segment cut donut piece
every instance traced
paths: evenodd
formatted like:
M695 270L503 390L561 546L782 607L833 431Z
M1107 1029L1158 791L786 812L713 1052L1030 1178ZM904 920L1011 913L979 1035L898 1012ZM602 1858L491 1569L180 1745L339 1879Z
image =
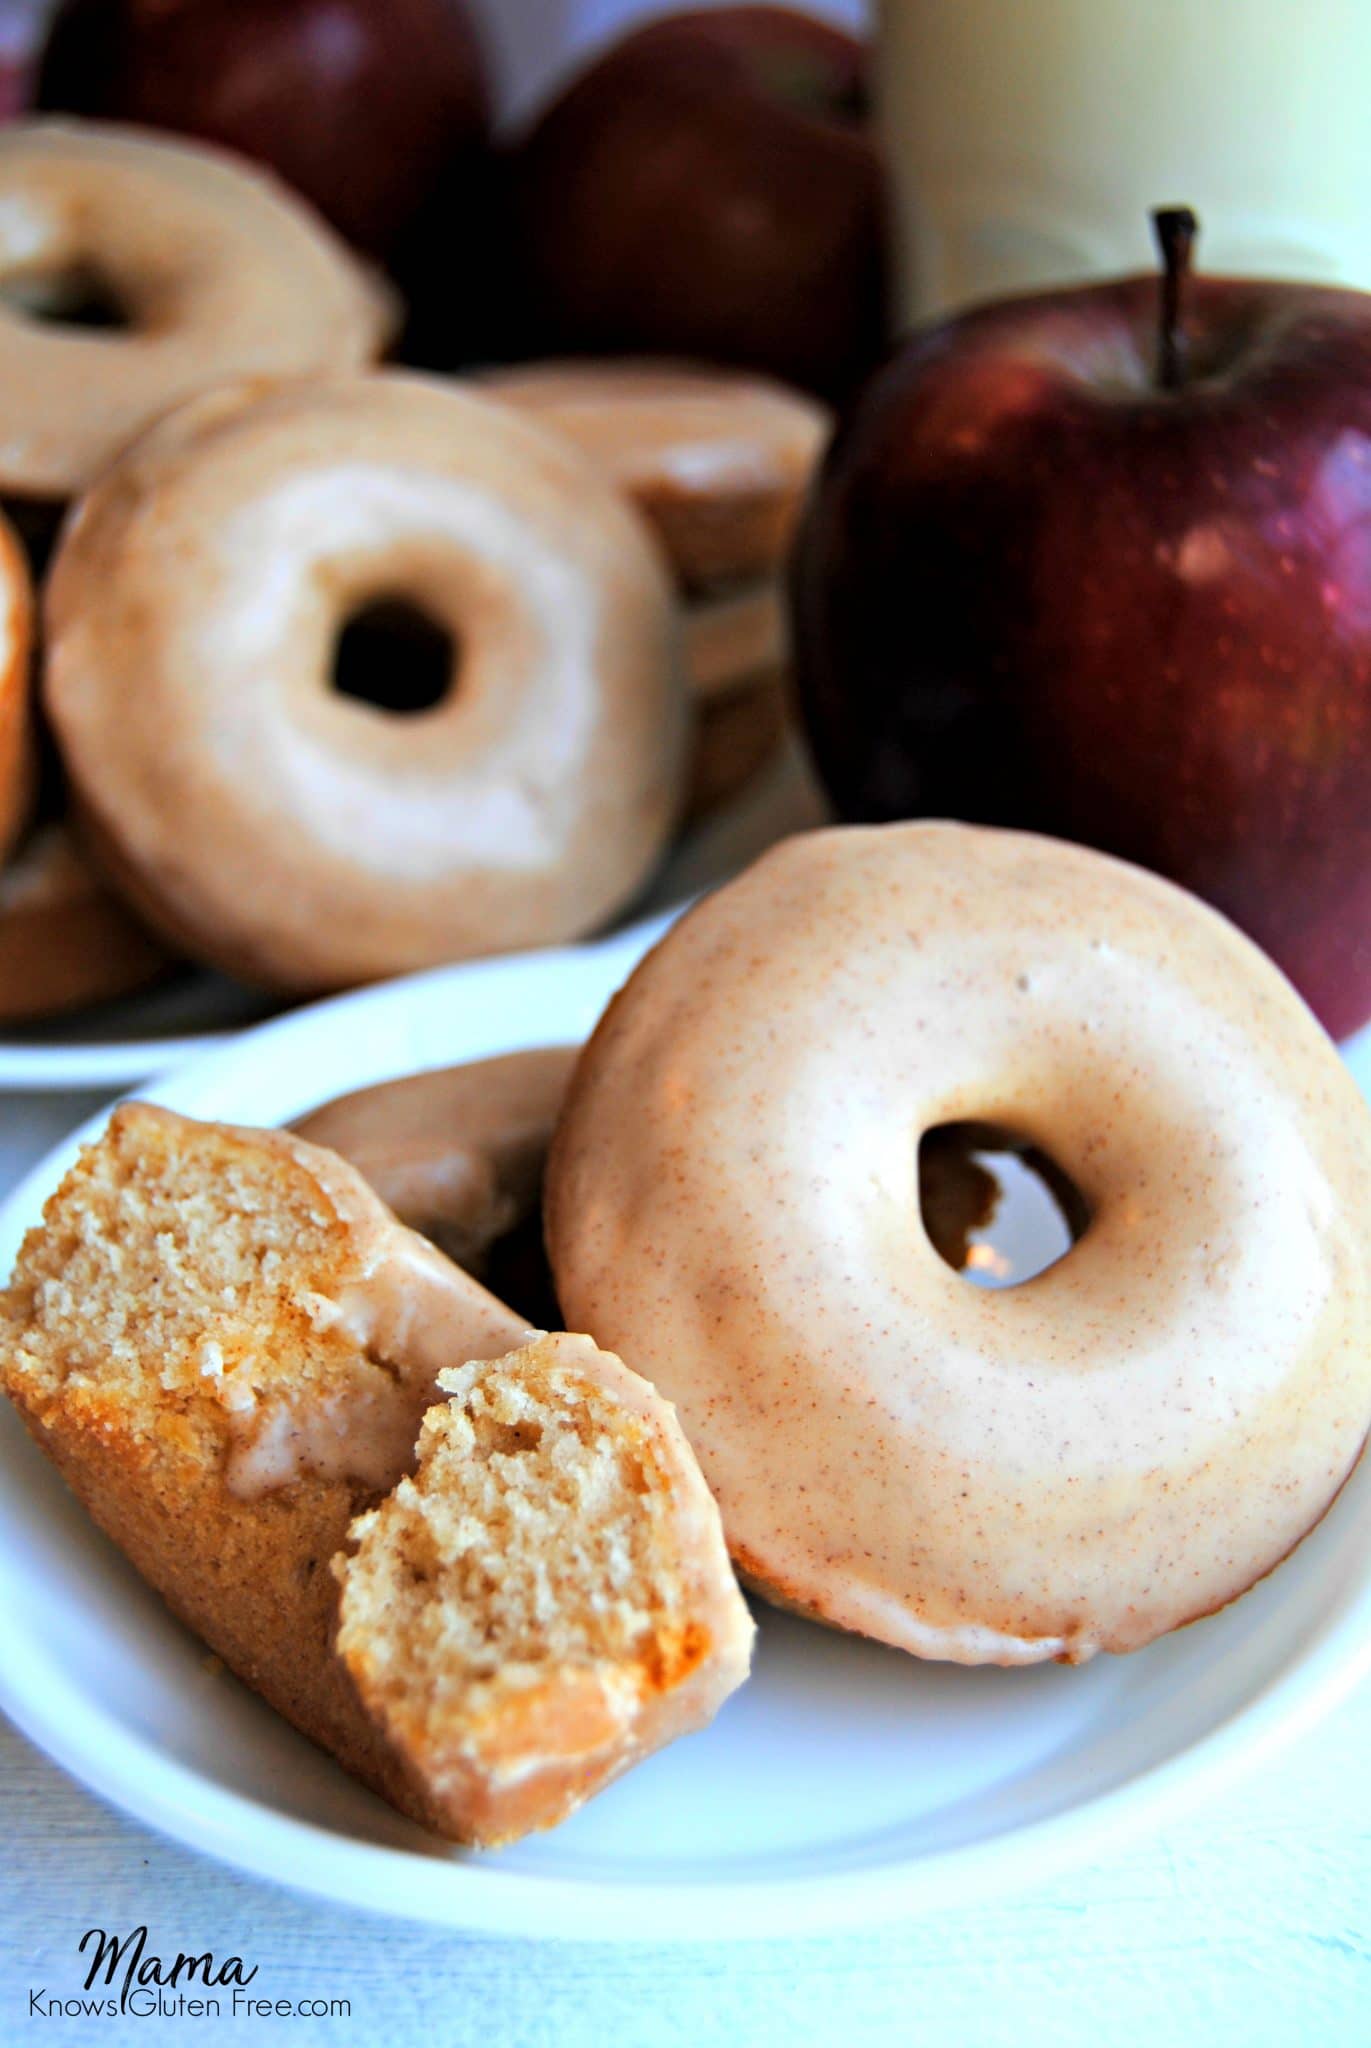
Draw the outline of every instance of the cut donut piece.
M61 1183L23 1245L9 1291L0 1296L0 1383L85 1506L180 1618L250 1687L373 1788L403 1804L407 1794L330 1645L338 1600L328 1567L356 1513L379 1498L407 1469L440 1366L504 1352L528 1334L521 1320L394 1219L354 1171L333 1155L284 1134L196 1122L145 1104L124 1105Z
M729 1565L716 1509L672 1411L642 1380L583 1336L543 1335L506 1357L440 1373L449 1400L428 1410L419 1441L417 1473L352 1525L353 1554L334 1562L342 1590L337 1649L436 1828L488 1845L558 1822L601 1786L671 1739L703 1725L747 1675L753 1627Z
M414 1818L462 1840L495 1841L553 1821L647 1750L703 1720L745 1674L751 1625L727 1564L717 1513L669 1405L583 1340L545 1339L524 1354L528 1326L396 1220L343 1160L288 1134L199 1123L146 1104L120 1108L50 1198L0 1299L0 1384L85 1505L164 1599L246 1683L362 1780ZM478 1578L440 1572L429 1596L377 1613L369 1595L418 1513L436 1529L456 1526L438 1496L449 1491L463 1514L484 1517L472 1557L508 1536L502 1588L487 1596ZM375 1507L412 1467L420 1424L445 1371L459 1401L425 1435L439 1451L345 1566L344 1656L334 1650L341 1591L330 1569L359 1513ZM395 1627L413 1628L420 1712L406 1723ZM479 1669L470 1645L488 1627L499 1656ZM467 1433L481 1447L467 1472L452 1462ZM546 1713L541 1708L526 1666L546 1677ZM499 1357L491 1378L469 1361ZM460 1695L467 1719L446 1712Z

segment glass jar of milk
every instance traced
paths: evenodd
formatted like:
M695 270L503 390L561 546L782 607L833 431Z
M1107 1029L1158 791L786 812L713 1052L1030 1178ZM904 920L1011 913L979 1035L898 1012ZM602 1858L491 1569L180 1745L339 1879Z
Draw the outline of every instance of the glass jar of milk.
M1155 205L1187 204L1200 214L1204 268L1232 274L1304 277L1371 287L1371 0L881 0L878 93L895 188L900 309L911 319L994 295L1147 267L1153 262L1147 216Z

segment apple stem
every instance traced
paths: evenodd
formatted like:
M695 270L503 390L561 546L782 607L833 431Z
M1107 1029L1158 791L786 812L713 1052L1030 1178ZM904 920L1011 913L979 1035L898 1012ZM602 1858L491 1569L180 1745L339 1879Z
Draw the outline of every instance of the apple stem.
M1189 207L1157 208L1152 215L1152 223L1163 266L1160 288L1160 310L1157 379L1163 390L1177 390L1183 384L1187 349L1181 320L1182 296L1198 228L1197 216Z

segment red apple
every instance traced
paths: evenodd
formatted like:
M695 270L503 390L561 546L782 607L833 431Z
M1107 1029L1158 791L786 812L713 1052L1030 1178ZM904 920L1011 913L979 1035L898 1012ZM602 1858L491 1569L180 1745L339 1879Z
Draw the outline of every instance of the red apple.
M41 63L37 94L40 107L145 124L217 142L273 167L354 243L376 255L387 256L441 180L452 181L455 163L483 156L489 118L482 54L461 0L66 0L56 18Z
M865 58L861 45L840 30L782 7L742 6L669 17L634 32L591 65L538 121L516 155L514 174L522 247L530 270L531 319L545 349L684 354L754 367L832 395L845 393L876 359L887 329L882 172L866 127Z
M840 431L810 506L794 569L799 696L818 766L842 815L865 820L936 814L1029 827L1091 843L1159 870L1219 905L1272 954L1338 1036L1371 1016L1371 294L1297 284L1182 278L1185 220L1161 216L1173 232L1159 333L1157 282L1143 277L992 304L916 332L869 384Z

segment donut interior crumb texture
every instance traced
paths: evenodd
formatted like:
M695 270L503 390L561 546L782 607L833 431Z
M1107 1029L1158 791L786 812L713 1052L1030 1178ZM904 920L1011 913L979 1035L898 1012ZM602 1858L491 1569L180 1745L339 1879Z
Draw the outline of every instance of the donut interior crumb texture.
M149 1104L125 1104L70 1169L23 1244L10 1287L0 1295L0 1384L84 1505L182 1620L275 1708L386 1796L404 1805L408 1792L330 1647L338 1598L328 1567L352 1520L408 1470L439 1365L502 1353L525 1334L521 1320L397 1222L345 1162L290 1135L196 1122Z
M136 1440L151 1440L179 1414L181 1447L217 1463L222 1448L222 1417L276 1385L297 1389L337 1379L340 1348L356 1349L343 1334L317 1327L318 1305L331 1281L341 1284L348 1262L315 1180L288 1156L254 1147L222 1129L165 1121L135 1107L116 1112L105 1140L87 1150L46 1206L43 1224L27 1237L4 1308L13 1343L7 1371L37 1397L59 1398L92 1427L111 1419Z
M355 1553L334 1564L343 1589L337 1645L366 1702L395 1742L435 1785L475 1765L499 1778L527 1772L531 1753L582 1754L588 1763L617 1744L642 1701L677 1687L711 1650L710 1632L694 1614L668 1473L656 1452L653 1429L604 1390L584 1363L598 1356L587 1339L542 1337L500 1360L443 1371L439 1383L451 1399L430 1409L422 1426L417 1473L352 1525Z
M198 1123L151 1105L125 1105L51 1196L0 1299L0 1382L93 1516L211 1650L299 1728L412 1818L456 1840L492 1846L562 1819L604 1783L673 1737L702 1725L747 1674L752 1626L728 1563L718 1514L672 1411L647 1384L583 1336L529 1337L523 1321L395 1219L344 1160L293 1135Z

